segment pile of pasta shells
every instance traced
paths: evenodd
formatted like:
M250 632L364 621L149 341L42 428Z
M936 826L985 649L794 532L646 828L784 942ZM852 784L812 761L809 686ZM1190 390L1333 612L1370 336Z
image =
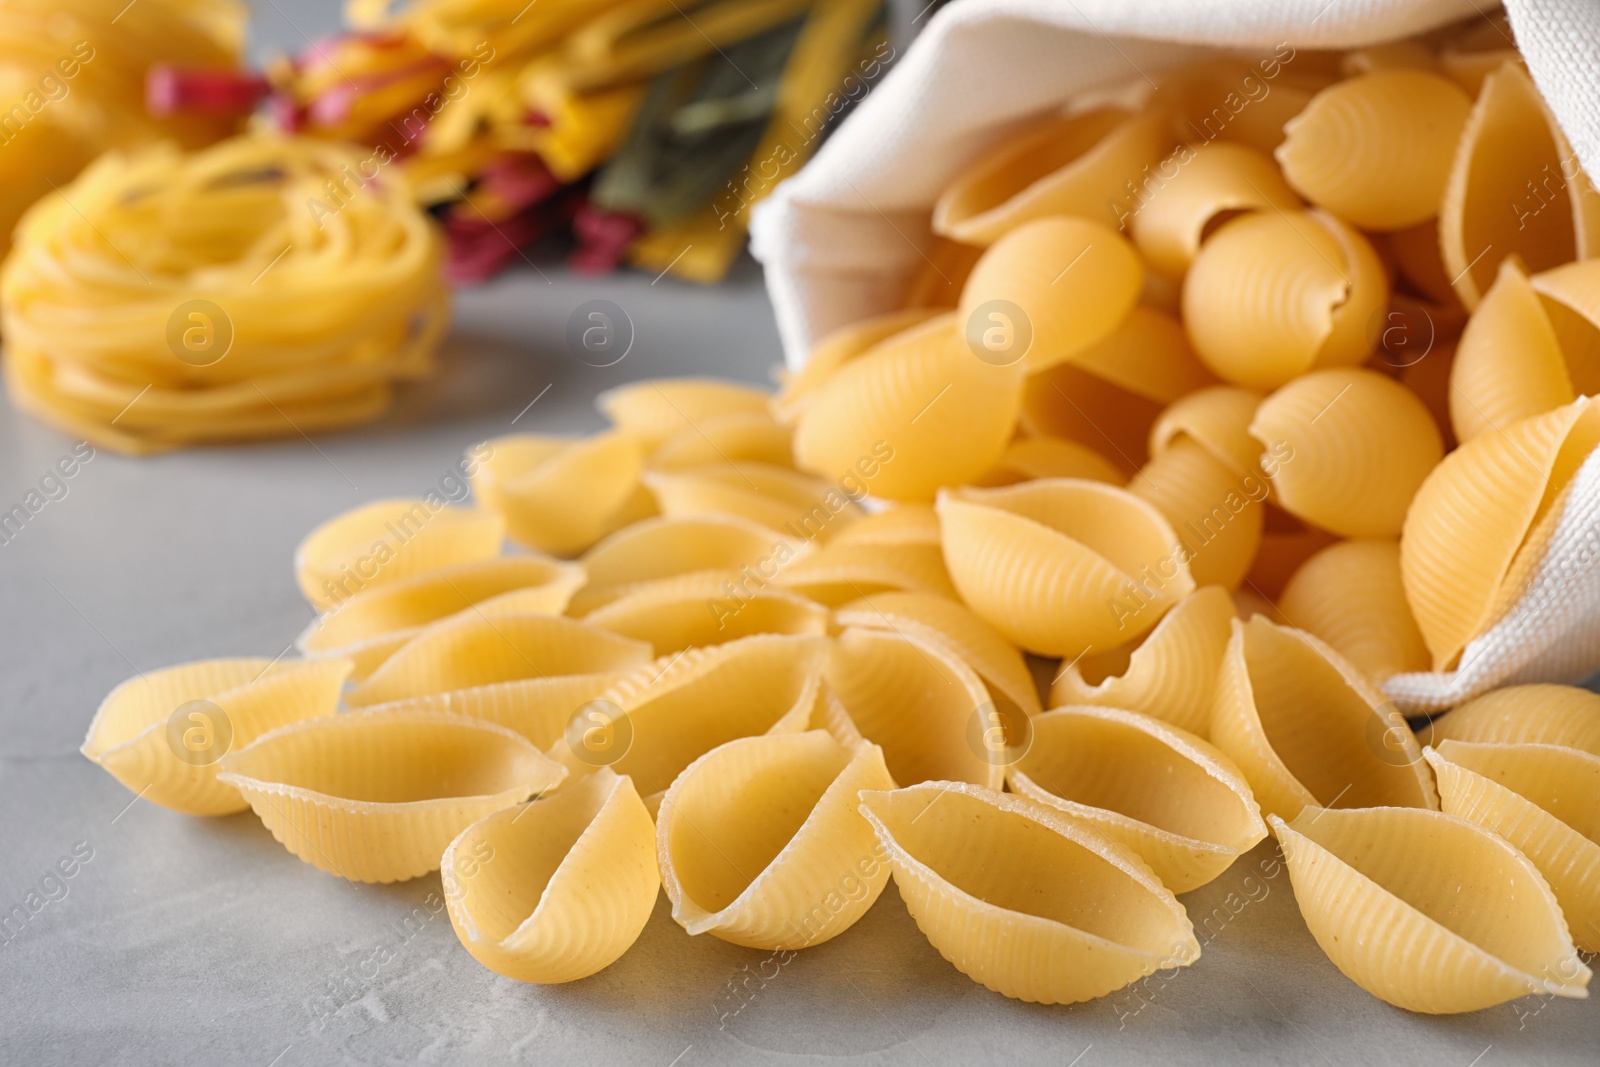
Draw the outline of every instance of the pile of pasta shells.
M682 928L758 949L799 951L848 932L893 879L922 932L953 966L999 994L1045 1004L1085 1001L1201 955L1180 895L1209 882L1271 834L1279 842L1307 928L1341 971L1373 995L1415 1012L1466 1012L1530 994L1584 997L1600 935L1600 695L1558 684L1500 688L1414 729L1380 688L1397 673L1446 669L1515 595L1523 548L1561 512L1566 487L1600 436L1587 378L1600 327L1600 261L1586 259L1595 193L1576 169L1528 226L1507 224L1506 190L1572 154L1515 55L1469 33L1333 55L1226 60L1174 73L1138 107L1097 107L1047 121L986 153L937 203L928 273L913 281L905 307L827 337L776 393L704 379L641 381L601 396L611 428L587 439L505 436L467 451L475 508L430 498L378 501L329 520L299 546L295 574L318 617L300 639L300 660L213 660L140 675L111 693L94 719L83 752L151 802L199 816L253 810L292 854L346 880L387 883L440 870L452 923L468 953L498 974L545 984L590 976L629 950L663 887ZM1397 306L1429 315L1439 334L1426 358L1399 369L1379 337ZM1212 100L1270 84L1214 131Z

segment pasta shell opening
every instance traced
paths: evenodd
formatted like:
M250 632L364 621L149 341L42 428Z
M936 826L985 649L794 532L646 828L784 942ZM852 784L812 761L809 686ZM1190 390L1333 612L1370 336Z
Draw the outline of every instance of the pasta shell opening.
M862 515L857 499L840 491L837 485L781 467L751 462L724 462L672 472L646 472L643 480L658 501L662 514L670 517L709 514L731 514L774 530L787 530L815 524L819 535L825 539Z
M799 634L826 634L828 626L827 608L802 596L766 583L761 577L735 572L703 572L645 583L584 617L584 623L649 643L658 657L697 647L708 647L758 633Z
M1248 210L1298 211L1304 206L1271 158L1248 145L1217 142L1198 150L1186 144L1161 165L1161 185L1129 220L1134 241L1152 268L1174 279L1182 276L1198 252L1209 225L1227 213Z
M995 466L971 483L983 487L1000 487L1034 479L1066 477L1100 481L1119 486L1124 484L1126 479L1118 467L1098 452L1078 442L1049 436L1037 436L1012 441Z
M1115 466L1125 479L1135 474L1148 460L1147 439L1151 427L1161 412L1161 402L1130 391L1094 375L1068 362L1028 377L1023 394L1020 426L1029 436L1058 438L1074 442L1102 455Z
M834 606L865 596L888 591L907 591L954 599L956 594L937 544L898 544L841 542L824 546L787 566L777 579L779 584L820 604Z
M644 454L637 439L624 433L608 432L577 440L529 435L506 436L487 443L488 453L470 479L475 496L485 507L505 518L508 534L521 544L563 556L582 552L612 529L615 518L633 498L643 468Z

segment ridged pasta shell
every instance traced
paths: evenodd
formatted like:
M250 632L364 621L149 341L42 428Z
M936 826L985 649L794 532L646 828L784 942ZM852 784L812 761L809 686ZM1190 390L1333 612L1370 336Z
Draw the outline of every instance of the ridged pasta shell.
M1128 485L1128 491L1154 505L1172 526L1188 555L1188 566L1196 584L1237 587L1249 569L1259 546L1264 518L1263 501L1267 494L1267 483L1254 473L1241 477L1199 443L1180 438L1151 460Z
M702 572L745 571L751 568L768 571L793 559L801 550L798 543L758 524L734 516L703 515L651 518L613 533L583 556L581 561L588 574L588 583L574 594L568 606L569 614L584 615L620 596L631 587L654 580Z
M669 438L650 454L647 465L655 470L678 470L723 462L746 461L782 467L792 466L791 432L766 413L736 412L708 417L697 426L686 429Z
M1561 907L1576 947L1585 952L1600 952L1600 757L1572 749L1540 744L1496 745L1447 740L1424 754L1436 773L1443 811L1468 820L1506 839L1540 869Z
M1228 382L1260 389L1273 389L1314 368L1354 365L1369 357L1383 324L1380 313L1389 298L1383 263L1364 236L1325 212L1286 212L1254 212L1229 221L1205 242L1185 278L1182 301L1184 321L1197 355L1211 371Z
M528 614L486 617L471 614L428 626L399 649L368 678L345 695L350 706L369 705L527 678L621 670L649 662L651 646L568 618Z
M1033 747L1006 773L1011 790L1088 823L1139 855L1172 893L1183 893L1208 883L1223 873L1238 856L1266 837L1268 831L1244 778L1232 761L1199 737L1144 715L1108 707L1079 706L1053 709L1033 719Z
M645 583L584 617L584 623L649 643L658 657L691 647L710 646L758 633L799 634L826 634L828 627L828 609L795 593L760 581L753 583L737 572L702 572Z
M786 374L781 391L772 401L772 409L779 419L790 424L797 420L823 385L845 364L889 338L918 326L941 314L942 309L914 306L885 313L844 326L823 337L813 348L807 361L799 370ZM979 250L973 250L974 263Z
M1582 687L1548 684L1532 684L1506 687L1483 694L1438 718L1418 732L1422 742L1438 746L1445 740L1505 744L1538 744L1564 746L1600 757L1600 695Z
M827 545L785 567L777 580L779 584L819 603L834 606L878 592L901 591L925 593L954 599L956 594L937 544L894 544L846 542Z
M368 710L324 717L279 728L222 758L218 780L239 789L276 839L301 860L347 880L385 883L417 877L438 868L445 848L468 824L561 783L567 770L541 755L525 738L503 727L468 717L433 712Z
M1472 100L1451 80L1426 70L1391 68L1354 76L1322 90L1285 127L1286 140L1275 152L1289 186L1314 203L1367 230L1386 231L1416 225L1438 214L1459 140L1472 109Z
M1152 628L1167 608L1196 588L1175 533L1156 508L1126 491L1099 483L1069 479L1046 479L998 489L959 489L942 493L937 506L943 529L944 559L963 601L1016 645L1039 654L1074 656L1089 648L1105 649L1129 642Z
M524 982L559 983L588 977L615 962L632 946L651 915L660 883L653 852L654 826L631 781L602 768L557 794L490 814L463 830L444 851L440 871L452 925L463 946L478 962L498 974Z
M424 711L449 713L483 719L510 729L524 736L542 751L548 750L562 735L578 712L613 686L633 673L631 669L571 674L560 674L495 683L413 697L367 706L369 711Z
M1444 263L1459 298L1468 309L1476 308L1507 255L1519 255L1529 273L1536 273L1595 253L1594 236L1600 225L1600 200L1576 163L1576 157L1526 70L1517 61L1508 61L1485 78L1468 122L1463 131L1440 212L1439 231ZM1550 191L1556 186L1548 200L1534 190Z
M1195 392L1175 402L1162 412L1149 431L1149 455L1158 458L1185 438L1194 440L1236 474L1241 476L1259 472L1261 453L1260 445L1249 433L1249 426L1263 397L1260 393L1234 386L1213 386Z
M615 527L615 519L635 494L645 457L638 439L624 433L610 432L579 439L524 435L502 437L489 442L493 450L470 479L475 497L488 509L505 517L508 535L524 545L563 556L581 552Z
M1019 361L1001 367L981 360L968 349L953 315L943 315L886 340L845 365L818 392L796 425L794 447L797 466L828 479L858 478L871 494L897 500L927 502L941 485L961 483L984 472L998 458L1012 434L1020 404L1024 368Z
M193 815L225 815L245 810L249 805L234 787L217 782L217 760L279 726L334 713L350 664L347 660L329 659L301 662L260 659L218 659L185 664L142 674L117 686L97 708L80 751L136 794L169 809Z
M505 519L487 510L452 507L419 499L383 499L355 508L323 523L304 538L296 548L294 564L299 588L317 611L327 611L365 588L441 568L487 560L499 555L506 531Z
M1435 671L1449 668L1465 646L1488 622L1519 546L1600 439L1600 410L1584 397L1567 406L1511 424L1500 432L1479 435L1447 455L1416 493L1401 536L1401 564L1407 599L1432 656Z
M618 428L641 442L647 452L655 450L672 437L710 418L736 413L759 414L768 412L771 394L755 387L714 379L684 377L635 381L603 392L597 397L596 405Z
M909 632L849 627L838 636L826 665L826 683L848 712L848 717L863 737L882 747L889 771L898 785L943 778L1001 787L1005 768L981 744L982 727L990 724L984 713L993 707L989 693L978 676L948 644ZM1001 720L1009 751L1024 741L1013 734L1014 720Z
M827 641L819 637L762 634L707 648L690 649L643 667L613 685L595 701L612 708L614 736L595 752L575 752L570 732L551 747L550 754L578 775L601 763L631 777L653 815L672 781L699 756L731 740L768 733L792 733L807 730L821 682Z
M1218 672L1229 641L1235 608L1226 590L1216 586L1204 586L1176 603L1139 642L1100 653L1091 653L1063 666L1050 691L1050 706L1091 705L1130 709L1160 719L1202 738L1209 732Z
M1271 158L1248 145L1218 142L1197 150L1186 145L1170 160L1177 170L1171 178L1166 178L1167 162L1162 164L1161 184L1129 219L1133 239L1152 268L1175 279L1185 272L1199 250L1207 227L1224 213L1255 209L1295 211L1304 207Z
M646 472L643 479L658 500L662 514L668 517L714 514L730 514L793 536L814 536L826 539L862 514L857 501L867 491L864 483L857 481L835 484L783 467L753 462L720 463L670 472Z
M975 266L964 287L958 315L969 336L976 321L986 328L991 318L985 307L994 301L1005 301L1021 310L1031 335L1031 342L1021 354L1007 347L996 351L996 360L1010 360L1020 355L1028 371L1035 372L1072 359L1108 337L1136 305L1144 274L1143 262L1130 242L1108 226L1081 218L1048 215L1022 224L991 245ZM1020 325L1009 322L1019 333L1006 343L1020 346Z
M1279 610L1293 625L1321 639L1374 680L1380 682L1396 673L1428 670L1431 657L1406 601L1401 575L1399 543L1392 541L1356 540L1337 543L1316 553L1295 572L1278 600Z
M971 483L983 487L998 487L1039 478L1060 477L1082 478L1121 486L1126 480L1117 467L1098 452L1080 443L1060 438L1042 436L1023 438L1012 442L994 467Z
M992 695L1005 699L1027 714L1038 714L1042 709L1034 679L1020 651L968 608L955 600L926 594L885 592L845 604L834 612L834 622L840 627L859 627L907 632L947 643L981 678Z
M833 543L837 545L848 544L904 545L924 544L938 546L941 538L938 516L930 505L898 503L875 512L852 524L840 533Z
M1258 407L1249 432L1268 450L1285 441L1292 451L1274 464L1270 473L1276 503L1300 519L1345 537L1383 538L1399 536L1413 497L1443 456L1443 443L1433 417L1414 394L1388 376L1362 368L1343 368L1309 373L1274 392Z
M352 680L360 681L427 624L475 608L489 614L563 612L572 594L587 580L582 566L534 556L514 556L438 569L361 591L338 607L314 620L296 641L304 655L345 657L353 663Z
M863 792L861 809L885 849L903 901L930 943L961 972L1001 995L1036 1003L1075 1003L1102 996L1159 969L1191 964L1201 952L1183 907L1141 860L1094 829L1027 798L961 783L931 782L889 792Z
M1171 403L1199 389L1214 385L1217 381L1196 356L1176 315L1153 307L1136 305L1106 337L1071 357L1071 362L1081 370L1139 396L1162 403Z
M1118 468L1124 476L1131 477L1147 460L1147 440L1151 426L1161 412L1161 403L1095 376L1069 362L1029 376L1024 386L1020 424L1030 436L1048 436L1077 442L1101 454Z
M1471 1012L1533 993L1584 998L1590 973L1574 952L1557 903L1535 867L1504 840L1453 815L1408 808L1380 807L1342 811L1309 807L1289 824L1274 815L1267 817L1283 848L1296 898L1311 933L1335 965L1362 989L1399 1008L1433 1014Z
M849 750L823 730L798 733L744 738L726 743L700 757L679 775L662 800L656 839L661 879L673 907L673 918L692 935L707 933L748 948L797 950L827 941L848 929L874 904L890 875L871 828L858 812L860 791L893 789L880 748L864 742Z
M1338 541L1332 533L1305 524L1269 501L1266 506L1263 533L1257 556L1247 576L1247 589L1263 598L1279 597L1292 576L1312 555Z
M1136 182L1173 147L1174 140L1166 130L1166 115L1154 112L1132 114L1117 108L1102 108L1063 118L1052 118L1000 148L988 152L947 187L934 206L933 231L971 245L991 245L1013 229L1040 217L1065 215L1104 219L1107 201L1122 199L1128 182Z
M1294 818L1305 806L1354 807L1388 805L1436 808L1437 798L1414 734L1393 704L1348 661L1313 636L1291 628L1278 626L1259 615L1246 622L1233 621L1232 634L1219 674L1209 740L1241 767L1263 811Z

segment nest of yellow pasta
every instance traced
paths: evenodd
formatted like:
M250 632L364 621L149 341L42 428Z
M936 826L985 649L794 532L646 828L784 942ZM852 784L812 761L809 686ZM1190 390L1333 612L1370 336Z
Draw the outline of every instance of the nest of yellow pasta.
M304 862L348 879L384 883L439 870L452 923L467 952L494 972L537 984L583 979L624 956L664 887L680 927L784 958L850 932L892 879L919 928L949 962L998 994L1046 1004L1087 1001L1161 970L1199 965L1214 930L1193 923L1182 898L1273 836L1310 933L1351 980L1387 1002L1425 1014L1472 1011L1527 995L1584 997L1600 935L1600 695L1561 684L1491 690L1417 729L1381 688L1401 674L1449 670L1515 599L1600 431L1582 384L1600 275L1583 255L1593 191L1578 171L1532 226L1506 228L1496 200L1510 170L1560 161L1568 150L1514 56L1468 34L1451 33L1340 56L1285 54L1176 71L1140 105L1052 117L958 176L932 216L941 237L905 308L843 327L777 393L707 380L640 381L600 397L611 428L583 439L520 433L472 446L461 466L477 504L383 499L331 519L301 542L295 577L316 612L295 661L214 660L140 675L105 699L82 751L142 797L198 816L250 809ZM1384 334L1397 308L1424 316L1438 336L1404 367ZM1539 343L1542 363L1504 365Z
M432 222L412 202L405 188L387 179L371 182L332 215L309 211L307 206L360 162L355 151L327 142L265 135L236 138L188 155L171 145L102 157L74 182L39 202L24 218L0 282L0 320L6 340L5 371L14 403L43 419L104 447L145 454L183 445L305 433L359 423L384 410L398 381L426 374L448 317L448 291L441 281L441 244Z

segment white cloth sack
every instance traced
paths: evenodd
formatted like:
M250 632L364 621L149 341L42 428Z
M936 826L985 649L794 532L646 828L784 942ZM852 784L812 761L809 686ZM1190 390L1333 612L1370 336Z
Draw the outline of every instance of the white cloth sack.
M1494 10L1485 0L958 0L933 16L922 36L805 167L754 210L751 249L763 264L789 365L799 367L814 341L835 328L896 307L908 279L922 263L931 207L942 189L985 150L1082 93L1150 76L1218 50L1271 50L1284 41L1299 49L1354 47L1407 36ZM1499 685L1530 681L1580 682L1600 668L1600 567L1591 566L1600 540L1600 467L1593 456L1575 481L1544 558L1525 576L1529 589L1502 619L1467 647L1455 672L1399 675L1385 685L1390 695L1407 714L1441 709ZM1593 0L1506 0L1517 44L1587 172L1600 175L1600 4Z

